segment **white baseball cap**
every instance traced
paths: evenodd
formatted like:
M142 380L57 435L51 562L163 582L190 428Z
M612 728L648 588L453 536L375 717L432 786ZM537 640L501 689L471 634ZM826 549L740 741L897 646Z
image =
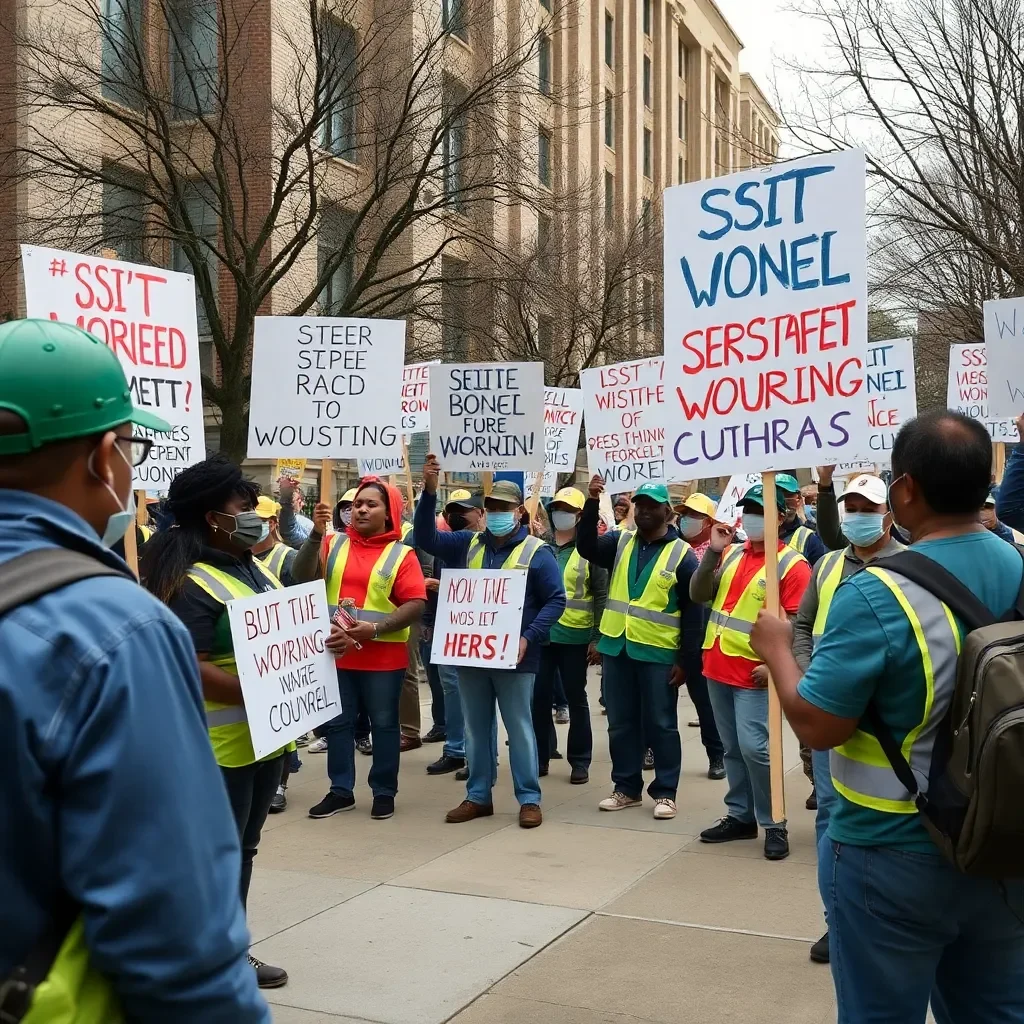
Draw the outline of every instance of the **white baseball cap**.
M854 478L847 486L838 500L843 501L851 495L858 495L875 504L887 504L887 486L879 477L864 474Z

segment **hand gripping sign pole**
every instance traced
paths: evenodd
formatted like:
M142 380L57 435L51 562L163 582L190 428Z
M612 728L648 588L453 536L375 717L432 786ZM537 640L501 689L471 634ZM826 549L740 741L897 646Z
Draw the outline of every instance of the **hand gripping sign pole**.
M779 535L775 472L766 472L762 475L765 522L765 555L766 597L765 608L770 615L781 616L779 589L778 554ZM769 675L768 688L768 721L772 819L777 823L785 820L784 766L783 757L782 727L783 723L781 705L774 682Z

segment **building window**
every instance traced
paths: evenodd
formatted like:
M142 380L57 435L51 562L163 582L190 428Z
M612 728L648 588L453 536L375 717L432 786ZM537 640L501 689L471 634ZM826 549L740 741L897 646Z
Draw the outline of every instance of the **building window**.
M652 67L650 58L644 55L643 62L643 99L645 107L652 108Z
M447 126L442 139L443 181L444 193L452 208L458 212L463 212L465 208L465 168L467 141L467 118L464 106L466 97L465 89L453 79L446 77L443 84L442 115Z
M650 37L652 33L652 0L643 0L643 31L646 36Z
M137 84L141 78L140 64L143 50L142 29L142 0L103 0L101 11L101 90L103 97L134 109L141 109L142 101Z
M604 34L605 64L610 68L614 66L614 19L612 15L606 11L605 13Z
M145 263L145 226L146 204L143 192L144 181L129 175L117 173L124 183L104 180L102 188L102 238L104 246L116 252L118 259L130 262Z
M641 282L641 298L642 316L644 325L647 330L654 330L655 326L654 293L653 281L649 279L643 279Z
M681 154L678 158L677 169L677 183L683 183L685 178L684 169L684 158Z
M442 257L441 276L442 349L441 354L441 362L465 362L469 353L468 334L466 323L467 289L465 284L466 270L465 263L448 257Z
M684 78L685 56L685 45L683 39L679 38L677 41L677 77Z
M551 218L544 214L538 214L537 245L538 266L542 273L548 273L551 268Z
M606 146L610 147L614 147L614 109L613 105L614 99L613 95L611 91L605 90L605 97L604 122L604 141Z
M322 284L319 300L321 314L327 316L340 316L355 279L355 257L353 241L350 237L354 220L350 213L336 207L328 207L321 216L320 227L317 240L318 275Z
M210 333L209 315L198 287L198 276L181 239L187 239L195 248L205 262L210 282L212 297L216 303L218 291L218 276L219 262L216 255L219 240L217 214L209 189L203 184L188 184L180 206L180 235L171 242L171 270L192 274L197 280L197 314L198 330L201 335Z
M614 216L615 188L614 183L614 177L611 172L605 170L604 177L604 209L606 226L612 224Z
M644 244L650 243L652 223L652 205L651 200L645 198L642 200L641 213L641 223L642 239Z
M324 82L321 103L325 112L320 135L323 148L334 155L355 162L356 152L356 124L357 102L356 76L357 44L355 29L332 18L324 18L320 40Z
M170 39L171 78L173 102L176 116L182 120L210 113L215 108L218 92L218 49L219 29L217 0L167 0L167 16Z
M551 7L551 0L540 0L541 6L546 10L550 12L552 8Z
M643 138L643 173L646 178L652 179L652 134L650 129L645 128Z
M549 132L542 127L538 132L538 178L541 185L551 186L551 137Z
M685 98L680 95L677 99L678 136L680 140L685 139Z
M553 352L554 344L554 324L551 317L539 314L537 322L537 344L538 350L543 356Z
M468 30L466 12L466 6L467 0L442 0L442 24L444 31L465 41L468 41Z
M538 57L539 61L539 91L545 95L550 95L552 90L552 50L550 36L542 32L539 37Z

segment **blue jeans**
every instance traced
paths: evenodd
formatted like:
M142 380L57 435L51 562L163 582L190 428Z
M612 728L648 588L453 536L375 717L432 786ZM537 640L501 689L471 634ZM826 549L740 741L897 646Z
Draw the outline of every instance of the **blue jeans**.
M839 1024L924 1024L930 998L937 1024L1018 1024L1024 1020L1024 881L999 882L962 875L937 855L880 847L857 847L826 840L819 849L819 885L831 893L830 958L837 999Z
M461 701L458 672L454 665L433 665L430 660L431 642L422 640L420 647L422 659L433 694L435 677L441 689L443 698L443 711L440 724L445 729L446 737L442 753L446 756L465 759L466 754L465 743L464 718ZM439 722L435 713L433 722ZM437 699L435 695L432 711Z
M327 766L332 792L344 796L352 796L355 782L355 726L358 706L368 715L373 742L372 760L368 781L373 796L395 796L397 792L400 752L399 704L405 670L373 671L338 669L342 713L326 725L325 734L328 742Z
M654 751L655 775L647 791L653 799L665 798L675 800L681 768L681 743L678 730L677 691L669 682L672 665L637 661L622 655L603 657L604 677L604 694L607 711L609 743L612 766L611 779L616 790L637 799L643 791L642 767L646 744Z
M430 656L431 642L420 639L418 646L419 652L431 693L431 714L433 726L442 731L446 731L447 709L442 682L439 673L439 667L431 663Z
M538 770L538 756L532 718L533 673L465 667L458 667L459 684L465 721L465 737L469 775L466 800L485 805L492 803L491 792L496 776L496 702L508 735L510 763L516 797L520 804L540 804L541 798Z
M768 747L768 689L744 688L709 680L708 685L716 723L724 748L724 760L729 788L725 800L728 816L747 824L755 822L763 828L785 826L785 821L775 822L771 814L771 789Z
M838 799L838 795L833 784L830 771L829 751L812 750L812 763L814 779L814 786L818 806L815 823L816 836L819 859L822 855L822 843L826 835L829 821L832 811ZM819 887L827 925L829 920L829 894L827 889Z

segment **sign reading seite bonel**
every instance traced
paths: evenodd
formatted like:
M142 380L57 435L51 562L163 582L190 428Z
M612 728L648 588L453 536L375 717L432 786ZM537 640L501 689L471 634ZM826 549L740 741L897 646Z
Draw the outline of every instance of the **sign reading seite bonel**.
M680 479L807 466L861 456L867 447L867 400L865 382L867 336L864 154L849 150L674 187L665 191L665 454L667 478Z

